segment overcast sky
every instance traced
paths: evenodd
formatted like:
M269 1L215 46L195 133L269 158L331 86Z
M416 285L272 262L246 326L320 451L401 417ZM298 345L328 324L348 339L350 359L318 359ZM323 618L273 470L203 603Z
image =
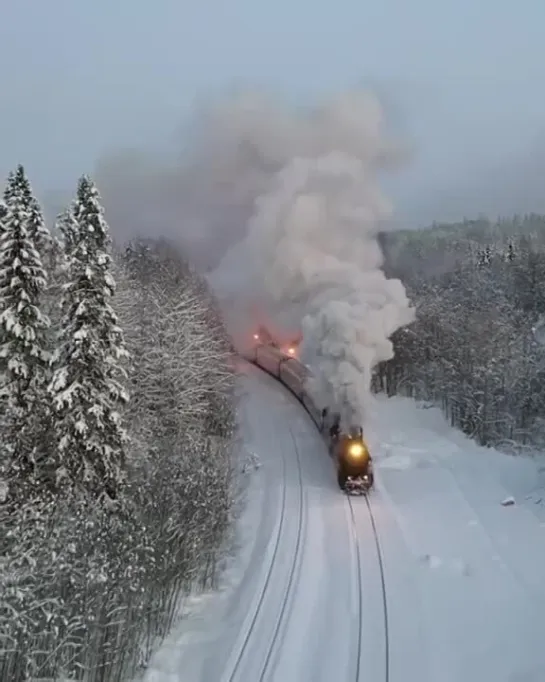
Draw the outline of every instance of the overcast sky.
M415 156L411 164L388 185L401 222L456 217L465 213L545 210L545 4L544 0L279 0L265 2L258 0L92 0L0 0L0 173L4 176L18 162L24 163L38 193L74 186L77 175L91 170L100 154L123 147L170 145L195 98L237 85L271 88L301 102L325 93L362 84L372 85L382 95L395 126L414 144Z

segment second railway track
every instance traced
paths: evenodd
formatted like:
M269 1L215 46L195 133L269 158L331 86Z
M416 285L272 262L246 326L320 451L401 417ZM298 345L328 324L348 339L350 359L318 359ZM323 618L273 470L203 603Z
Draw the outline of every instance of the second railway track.
M295 437L290 429L290 436L295 454L295 463L297 470L297 485L291 487L297 489L297 523L291 534L294 538L286 571L282 572L282 577L275 575L286 563L285 554L281 556L281 550L286 544L286 526L291 522L288 499L289 487L287 470L291 467L287 454L282 449L283 465L283 483L280 516L274 536L272 552L252 607L243 626L239 640L227 664L222 680L226 682L247 682L251 679L255 682L264 682L269 679L274 671L275 656L289 609L289 605L296 582L296 577L300 562L304 534L305 516L300 454ZM259 660L259 664L252 665L252 661L256 661L254 650L249 656L249 650L264 642L266 642ZM276 617L270 619L272 626L266 623L267 617L273 610ZM270 599L276 602L274 608L264 608ZM252 669L250 674L247 670L248 664Z
M349 510L351 526L351 533L353 540L355 556L355 563L357 572L358 614L356 658L354 682L365 682L368 678L368 671L366 670L362 643L365 636L364 628L363 569L361 550L361 541L358 534L358 515L355 509L364 506L358 503L356 506L355 500L361 501L361 497L353 498L349 495L346 495ZM383 664L384 674L382 681L377 680L376 682L390 682L390 659L388 621L388 610L384 564L379 534L372 506L368 495L364 495L365 507L371 527L378 565L384 626L383 630L384 646L384 660Z

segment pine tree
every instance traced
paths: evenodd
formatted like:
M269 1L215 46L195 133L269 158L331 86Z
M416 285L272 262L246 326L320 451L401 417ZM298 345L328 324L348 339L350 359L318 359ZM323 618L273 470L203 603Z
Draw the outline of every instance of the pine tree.
M72 251L72 245L77 225L73 213L72 207L69 207L58 216L55 225L55 234L51 235L51 240L48 252L49 280L49 286L46 298L46 308L53 327L59 328L61 323L60 317L61 313L62 287L67 281L69 266L69 257Z
M28 214L28 221L27 221L29 237L38 251L44 265L47 269L51 268L54 263L58 246L46 225L42 210L40 205L33 193L31 185L22 165L18 165L16 171L11 173L8 177L8 181L5 192L5 200L9 201L10 188L13 183L22 191L25 209Z
M73 252L78 240L78 223L74 214L74 212L78 208L72 204L57 216L56 227L61 235L61 244L64 256L68 264L68 262Z
M15 172L11 171L8 175L4 192L3 196L4 202L7 211L7 205L11 202L16 185L15 176Z
M25 193L26 179L22 166L17 173L10 173L5 193L6 208L0 240L0 399L2 417L2 464L9 478L23 478L33 470L32 461L35 456L38 436L36 421L43 408L43 391L45 386L48 358L46 337L49 321L40 309L41 297L47 285L47 279L39 254L32 241L29 228L29 215Z
M34 196L28 179L25 177L21 167L19 167L17 173L21 168L22 178L22 182L24 182L24 191L25 201L28 207L29 219L28 218L29 233L32 240L44 261L49 257L49 253L52 247L53 240L49 230L46 226L42 210L37 200Z
M516 258L516 254L514 245L512 241L510 240L508 244L508 247L506 256L506 260L509 262L513 262Z
M98 192L92 181L85 176L80 179L72 213L75 222L65 234L65 245L69 255L68 282L64 285L63 302L63 321L59 347L54 364L54 374L49 388L56 414L56 475L59 483L63 480L69 484L83 487L98 497L105 494L115 499L124 480L126 434L121 424L120 408L128 401L128 395L120 380L123 376L122 361L128 357L123 336L110 302L115 290L115 283L110 273L112 261L108 251L111 243Z
M57 294L62 283L66 281L70 264L70 259L76 243L78 226L74 214L74 207L71 205L58 215L55 224L55 233L60 236L52 236L51 249L51 271L52 287Z

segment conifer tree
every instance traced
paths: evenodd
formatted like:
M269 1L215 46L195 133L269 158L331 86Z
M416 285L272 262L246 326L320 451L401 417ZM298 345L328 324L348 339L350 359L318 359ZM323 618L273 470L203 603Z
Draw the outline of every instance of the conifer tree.
M78 224L74 212L78 208L74 205L71 205L59 214L56 223L56 227L61 236L61 245L64 257L67 263L67 265L77 243L78 235Z
M109 251L111 243L98 192L92 181L84 175L79 181L76 200L72 206L70 219L65 223L64 241L68 254L68 281L64 286L62 305L63 319L59 346L54 363L54 373L49 388L56 414L56 479L73 486L81 486L98 497L105 495L115 499L124 480L125 446L127 437L121 423L120 408L128 401L128 395L121 382L123 375L122 362L127 356L123 335L110 302L115 290L115 283L111 275L112 260Z
M18 166L15 176L23 189L24 198L28 213L28 227L29 235L39 253L44 263L50 259L50 254L53 244L53 240L49 230L46 225L41 207L34 195L29 181L25 174L22 166Z
M10 171L7 178L6 183L4 190L3 197L3 202L7 209L7 204L9 204L16 186L15 179L15 172Z
M46 299L47 303L47 312L55 329L60 326L62 295L62 285L67 282L69 267L69 258L74 240L77 226L73 213L73 207L71 206L57 216L55 227L55 234L51 236L48 264L49 268L49 286Z
M42 409L48 359L46 336L49 320L40 310L41 298L47 284L47 278L39 254L31 238L29 227L29 215L27 198L25 194L27 181L23 170L20 166L17 173L10 173L5 193L6 208L0 240L0 404L2 423L2 464L11 479L24 477L33 470L32 462L35 457L38 437L36 421Z
M15 172L9 174L8 179L4 193L4 199L5 203L9 203L14 191L22 195L23 204L28 215L27 226L29 237L33 242L43 259L44 252L50 247L52 240L51 234L46 226L41 206L33 194L31 185L23 166L19 164Z

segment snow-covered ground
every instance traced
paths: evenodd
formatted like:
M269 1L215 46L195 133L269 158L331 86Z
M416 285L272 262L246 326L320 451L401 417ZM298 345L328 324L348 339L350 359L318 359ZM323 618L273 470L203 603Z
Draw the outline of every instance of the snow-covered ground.
M545 641L541 622L545 604L545 506L540 502L545 476L539 469L539 461L511 457L480 448L447 425L437 409L418 409L411 400L379 398L369 418L368 437L376 462L377 486L370 499L345 497L337 488L334 470L321 439L304 411L288 393L253 367L243 379L242 429L247 447L262 464L252 476L246 509L239 523L239 551L226 572L221 592L195 600L194 609L154 658L144 682L364 682L543 682L545 678ZM512 496L513 505L501 505Z
M490 449L481 448L448 426L438 409L418 409L411 399L379 399L371 417L370 444L377 461L378 485L372 503L384 556L391 657L391 680L423 680L447 682L537 682L545 679L545 641L541 625L545 604L545 515L541 500L544 477L537 460L507 456ZM407 632L413 639L412 660L404 639ZM501 504L512 497L516 503L510 507ZM412 622L412 634L405 628Z

